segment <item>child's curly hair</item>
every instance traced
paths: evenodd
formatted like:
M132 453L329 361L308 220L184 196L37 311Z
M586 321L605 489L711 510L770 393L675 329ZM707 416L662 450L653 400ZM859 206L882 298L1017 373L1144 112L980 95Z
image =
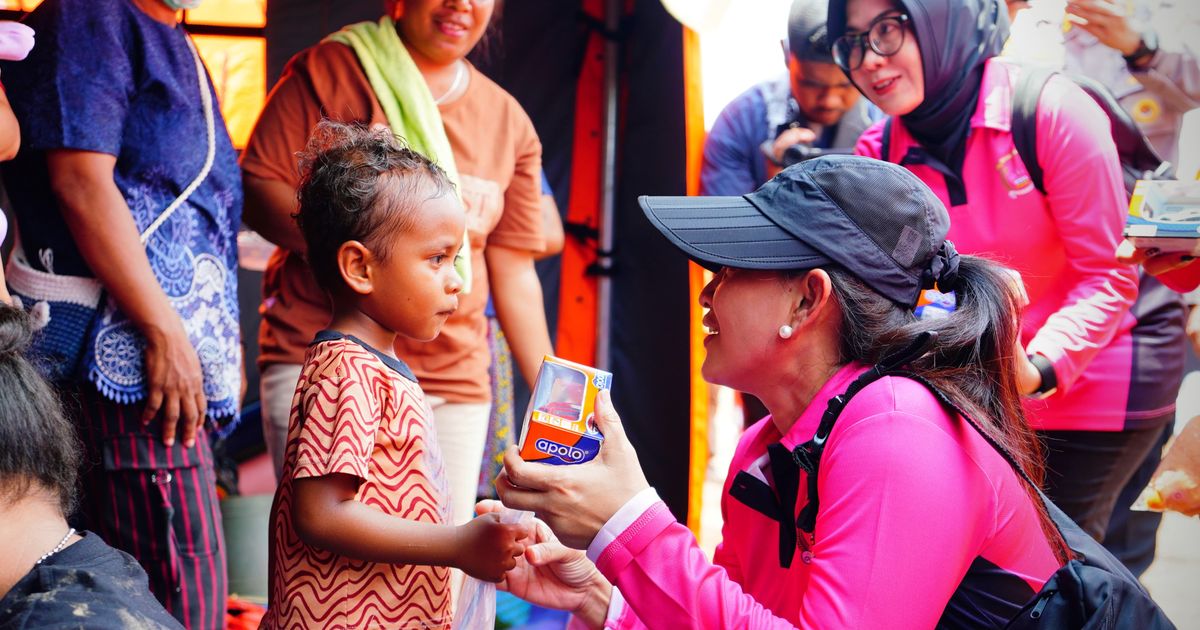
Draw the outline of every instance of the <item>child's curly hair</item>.
M420 203L452 192L453 186L446 173L428 158L408 148L387 127L340 123L324 119L316 127L301 160L302 178L298 193L299 211L295 216L305 239L308 262L318 283L329 292L342 285L335 254L344 242L361 241L381 260L387 260L395 235L411 226L413 211Z

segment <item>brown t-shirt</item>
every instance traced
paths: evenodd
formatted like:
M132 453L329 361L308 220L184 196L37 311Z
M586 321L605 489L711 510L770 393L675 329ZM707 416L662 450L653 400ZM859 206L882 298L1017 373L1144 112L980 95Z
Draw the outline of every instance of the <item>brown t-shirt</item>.
M484 247L489 244L538 252L543 246L540 194L541 145L531 122L516 100L473 67L469 69L470 86L462 97L439 107L460 176L461 192L467 211L474 285L470 294L460 296L459 309L447 322L438 338L430 342L398 341L395 352L413 369L426 393L455 402L487 402L490 398L485 308L489 289ZM303 150L312 129L324 116L339 121L387 124L386 117L351 48L327 41L301 52L292 59L272 91L244 153L241 164L246 174L298 185L297 153ZM315 333L329 323L330 305L300 254L278 248L271 258L264 277L259 367L280 363L300 364Z

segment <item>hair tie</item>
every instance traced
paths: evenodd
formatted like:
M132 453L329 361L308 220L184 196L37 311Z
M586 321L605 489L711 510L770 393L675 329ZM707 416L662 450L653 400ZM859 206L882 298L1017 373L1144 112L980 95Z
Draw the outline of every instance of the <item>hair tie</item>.
M932 289L935 285L939 291L944 293L954 291L957 285L960 257L955 247L951 241L945 240L930 262L929 266L922 275L922 289Z

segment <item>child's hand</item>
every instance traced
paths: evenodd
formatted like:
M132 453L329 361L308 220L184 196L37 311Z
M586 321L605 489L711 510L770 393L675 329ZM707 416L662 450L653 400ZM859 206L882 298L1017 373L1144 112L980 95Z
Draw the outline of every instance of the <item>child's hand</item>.
M524 542L530 535L531 525L527 523L501 523L499 513L491 513L479 516L465 524L457 527L457 558L455 566L474 578L491 582L500 582L508 571L516 566L516 558L524 554L525 550Z
M506 574L499 588L537 605L569 611L590 627L603 627L613 588L582 551L568 548L561 544L547 525L539 520L533 520L534 528L523 557L518 559L517 566ZM500 501L486 500L477 504L477 512L483 514L504 510Z

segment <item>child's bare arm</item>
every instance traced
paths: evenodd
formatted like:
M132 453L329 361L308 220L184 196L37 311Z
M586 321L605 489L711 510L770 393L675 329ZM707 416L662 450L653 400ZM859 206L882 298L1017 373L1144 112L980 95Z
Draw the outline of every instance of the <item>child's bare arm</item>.
M529 525L500 523L498 514L485 514L461 526L445 525L418 522L387 514L355 500L360 480L351 475L335 473L329 475L298 479L293 482L293 524L299 536L306 544L350 557L373 562L456 567L479 579L498 582L524 552L523 541L529 533Z
M545 248L533 256L538 260L562 253L565 243L565 235L561 216L553 196L548 194L543 194L541 206L543 215L543 235L545 243Z
M253 229L270 242L293 252L304 253L306 248L302 234L293 216L299 211L295 188L288 183L278 180L268 179L245 173L243 177L243 187L245 198L243 219L246 225Z
M530 252L496 245L489 245L484 252L487 261L491 293L498 319L510 345L516 365L527 382L534 383L543 357L553 352L544 313L542 288L533 263L534 257Z

